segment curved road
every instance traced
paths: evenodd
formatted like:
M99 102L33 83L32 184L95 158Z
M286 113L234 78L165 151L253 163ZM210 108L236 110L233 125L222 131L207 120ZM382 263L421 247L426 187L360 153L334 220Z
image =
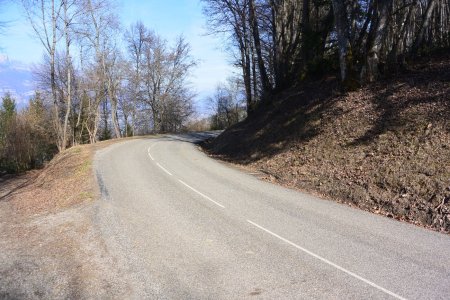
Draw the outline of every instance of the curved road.
M97 208L97 223L106 241L105 246L116 258L115 263L128 283L129 289L123 292L131 298L202 299L239 299L243 298L284 299L312 298L319 299L448 299L450 292L450 236L437 233L260 181L254 177L207 157L194 145L203 135L176 135L150 139L139 139L116 144L96 153L95 169L103 196Z

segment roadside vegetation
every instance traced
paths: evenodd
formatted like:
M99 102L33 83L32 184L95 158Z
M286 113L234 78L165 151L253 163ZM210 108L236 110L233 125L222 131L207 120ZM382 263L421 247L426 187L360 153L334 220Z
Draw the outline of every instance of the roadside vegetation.
M422 60L401 75L370 84L357 91L346 93L339 92L339 82L333 78L312 82L299 89L292 89L276 96L274 103L260 108L244 121L229 128L216 139L205 144L207 151L215 157L250 168L254 172L260 172L263 179L293 188L307 191L326 198L346 203L379 214L450 233L450 56L446 54Z
M42 61L33 71L38 90L24 109L17 109L12 95L5 95L0 106L0 173L15 173L41 166L54 155L72 147L115 138L189 130L229 129L207 146L214 155L261 170L270 178L286 185L309 190L373 211L443 230L449 230L449 92L450 0L391 1L379 0L344 1L280 0L202 0L210 34L223 35L231 59L239 74L219 85L208 100L210 116L197 120L193 103L194 93L189 83L189 77L197 62L192 56L189 45L182 36L170 43L138 21L129 28L120 28L114 0L29 1L21 0L21 7L46 53Z
M117 2L110 0L72 0L68 1L48 0L23 0L18 2L32 29L36 39L40 41L45 54L41 62L34 67L33 71L36 94L25 107L18 108L14 98L6 93L1 102L0 131L0 173L16 173L41 166L55 154L77 145L90 144L109 139L156 133L185 131L195 111L193 102L194 92L188 81L192 69L197 64L191 55L190 46L182 36L170 42L138 21L129 28L121 27L117 13Z
M241 70L241 78L248 117L227 130L215 140L205 145L210 153L225 160L245 165L254 170L262 172L267 179L290 187L303 189L377 213L444 231L450 232L450 106L449 48L450 44L450 2L446 0L402 1L369 0L365 1L303 1L205 0L205 12L214 34L222 34L229 39L230 53Z
M29 100L28 107L22 110L18 111L14 100L8 92L1 100L0 107L0 172L7 173L16 173L30 169L42 167L44 163L53 157L57 150L52 136L51 123L51 118L46 110L42 99L38 93L34 97Z
M120 28L114 0L20 0L20 4L46 54L34 70L36 92L25 107L18 107L13 95L5 94L0 103L0 259L1 267L0 298L126 298L129 294L128 282L134 282L136 278L128 278L119 261L113 258L100 227L95 227L100 196L93 172L93 158L96 151L124 138L149 134L195 130L226 129L218 138L205 142L203 146L211 156L249 168L266 180L386 216L450 234L450 0L202 0L211 33L224 36L231 59L239 74L218 86L208 100L210 116L196 119L189 77L197 62L191 55L190 45L181 37L169 42L139 21L129 28ZM6 28L0 21L0 31Z
M46 164L42 169L30 171L16 176L6 176L0 177L0 202L8 205L14 213L23 216L29 216L52 213L61 212L67 209L76 207L81 204L89 203L99 197L99 193L93 172L94 156L95 152L119 141L116 138L111 140L99 142L94 145L77 145L56 154L51 161Z
M120 140L115 139L90 145L78 145L60 152L42 170L34 170L15 176L0 176L0 233L2 237L0 241L0 267L2 271L0 278L0 298L5 299L94 298L109 298L119 295L123 299L127 294L126 280L105 245L104 238L95 223L97 200L100 196L93 172L94 152Z

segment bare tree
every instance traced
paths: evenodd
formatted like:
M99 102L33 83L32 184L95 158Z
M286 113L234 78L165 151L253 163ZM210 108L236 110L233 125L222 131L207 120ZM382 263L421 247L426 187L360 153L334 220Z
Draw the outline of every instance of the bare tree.
M72 65L71 48L72 40L75 33L74 28L72 28L73 24L77 22L77 19L80 15L82 11L76 0L64 0L62 4L63 13L62 18L63 29L62 29L65 42L65 57L66 75L67 73L66 82L66 86L65 113L62 132L61 150L66 149L68 139L68 135L69 117L71 113L72 101L72 81L73 69Z
M128 81L130 94L143 104L147 108L151 116L149 123L153 132L164 132L180 130L183 124L193 111L192 100L194 95L190 89L187 80L191 70L196 64L190 55L190 47L181 36L177 39L174 46L170 47L164 39L146 28L141 23L137 23L126 35L128 43L128 51L131 65L133 65Z
M106 67L105 69L106 73L107 87L108 97L110 101L111 105L111 116L115 134L118 139L122 136L120 130L118 114L118 93L123 75L122 68L120 67L121 61L121 54L115 46L114 48L109 49L109 54L107 58Z
M422 43L426 32L429 26L432 15L436 6L437 1L435 0L429 0L424 14L422 18L422 20L420 24L420 28L413 45L413 49L414 53L417 53L418 49Z
M276 0L204 0L206 14L213 33L224 32L235 41L231 45L242 54L240 64L247 93L247 100L258 93L249 96L248 79L249 70L252 70L254 83L253 90L257 90L256 86L266 93L275 93L301 83L302 79L322 73L333 72L334 57L338 57L340 77L345 87L353 88L364 82L376 80L388 69L396 69L397 63L404 64L406 58L437 47L444 48L450 46L450 0L351 0L344 1ZM249 43L244 43L242 32L248 32L251 38ZM255 61L258 68L254 71Z
M57 134L57 144L60 151L64 150L63 141L64 136L63 129L60 122L60 112L57 94L56 83L56 76L55 63L57 42L61 38L58 34L57 23L61 16L61 11L63 6L61 1L53 0L22 0L22 5L25 10L27 18L31 25L37 37L43 46L49 58L50 74L50 83L53 106L54 118L54 127Z
M116 34L119 27L117 22L117 18L114 13L114 7L109 0L83 0L82 4L85 10L82 22L83 26L78 29L83 38L83 42L86 46L86 51L91 53L94 58L90 63L91 90L94 95L89 107L90 111L89 115L91 120L86 123L90 125L88 130L90 134L91 142L96 142L100 116L100 107L103 102L104 110L108 107L108 102L111 102L111 117L116 137L121 137L117 116L117 98L114 93L115 82L113 78L114 74L114 66L117 54L117 49L113 38ZM107 126L107 119L105 123Z
M347 11L347 7L344 1L334 0L332 1L333 7L337 38L338 42L339 54L339 60L341 77L341 81L346 81L347 78L350 60L349 56L351 56L351 46L350 41L348 20Z
M374 0L374 12L372 18L371 25L368 37L367 46L366 70L367 74L367 81L374 81L378 75L378 67L380 60L380 52L383 45L382 44L385 40L390 19L392 7L392 0Z
M226 33L230 34L232 40L231 44L236 46L238 50L238 64L242 71L242 76L246 95L247 111L249 114L254 108L257 95L257 90L256 58L254 54L254 48L249 19L249 4L247 0L204 0L205 5L204 12L210 23L211 33L215 34L220 33Z
M208 98L209 108L212 114L211 121L211 125L212 129L225 129L242 120L246 116L243 95L241 82L235 78L229 78L225 84L219 84L216 88L214 95Z
M284 0L270 0L270 8L271 22L265 25L272 40L273 48L267 52L273 53L272 64L275 89L278 91L290 86L297 80L303 67L302 63L309 59L312 46L308 39L312 29L310 25L310 1L303 1L303 6L300 1Z
M141 75L143 63L143 57L144 45L149 34L142 22L136 22L131 28L125 32L125 40L127 47L130 64L130 68L128 78L128 88L129 100L127 104L122 103L123 111L129 112L125 114L131 116L131 124L132 136L136 133L137 128L136 123L138 106L142 101L143 95ZM128 125L128 120L126 117L125 121Z
M270 95L272 91L272 86L269 80L262 52L261 40L259 32L259 28L258 21L256 15L257 14L255 5L254 0L249 0L249 16L255 50L257 57L258 66L259 70L260 78L264 95Z

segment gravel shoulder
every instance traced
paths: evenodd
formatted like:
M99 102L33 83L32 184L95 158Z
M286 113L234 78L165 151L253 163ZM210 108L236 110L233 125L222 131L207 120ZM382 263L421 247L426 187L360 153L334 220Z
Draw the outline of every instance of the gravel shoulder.
M95 152L118 141L101 142L96 145L76 146L56 156L44 169L32 171L17 177L1 178L0 186L0 299L40 299L121 298L127 295L129 289L128 278L122 274L122 270L118 267L116 255L109 252L101 232L96 223L100 195L93 173L92 165Z

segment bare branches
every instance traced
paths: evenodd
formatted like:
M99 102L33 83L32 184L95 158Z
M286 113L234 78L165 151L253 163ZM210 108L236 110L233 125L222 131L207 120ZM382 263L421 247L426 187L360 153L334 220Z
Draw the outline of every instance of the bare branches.
M134 107L148 107L151 113L150 123L153 132L179 131L193 111L192 102L193 94L189 89L187 80L191 70L196 64L190 54L190 46L182 36L177 39L173 47L169 47L165 40L138 22L126 33L126 39L131 68L128 82L130 93L134 99Z
M450 47L450 2L446 0L362 0L341 1L247 0L202 0L205 4L204 14L207 15L212 33L225 33L232 41L232 55L238 59L235 65L242 67L242 76L247 97L247 108L251 107L255 97L259 100L264 93L278 92L298 84L305 78L336 72L335 65L339 65L340 77L348 88L355 88L362 82L375 80L390 70L395 70L398 64L404 64L409 56L438 47ZM339 57L338 63L334 57Z

